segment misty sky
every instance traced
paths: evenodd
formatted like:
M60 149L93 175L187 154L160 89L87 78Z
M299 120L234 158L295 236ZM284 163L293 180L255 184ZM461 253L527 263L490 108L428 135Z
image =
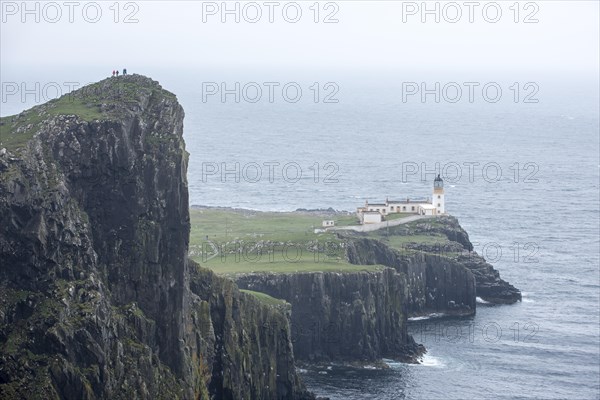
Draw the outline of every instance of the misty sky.
M448 6L442 11L447 2L439 2L441 22L434 22L435 15L426 15L427 21L421 23L421 2L379 1L350 1L320 2L318 18L312 1L298 2L302 14L297 23L286 22L282 10L285 5L290 21L295 18L296 6L281 1L271 9L261 1L249 6L240 1L240 23L235 22L235 15L225 15L227 21L222 23L221 2L177 1L150 1L120 2L118 16L112 2L98 2L102 15L96 18L97 7L82 0L72 11L73 23L69 22L69 8L59 1L50 6L43 2L27 2L32 14L23 14L22 2L2 1L2 22L0 40L3 79L15 79L14 74L22 68L44 69L49 67L78 68L83 66L126 65L133 69L149 66L171 68L217 67L222 68L320 68L395 69L444 71L457 70L479 71L484 70L555 71L575 74L588 73L597 76L599 67L599 6L597 1L568 1L520 2L518 17L511 7L514 1L498 1L502 14L497 23L486 22L482 8L491 2L480 2L472 11L474 22L469 22L469 8L458 2L461 17L456 24L447 21L457 17L457 7ZM488 6L486 17L495 19L495 6ZM263 13L257 23L250 23L257 15L257 8ZM338 23L323 23L326 16ZM139 22L124 23L128 17ZM536 23L524 23L525 19L540 21ZM268 22L271 10L274 22ZM428 1L433 10L436 2ZM236 2L228 2L232 10Z

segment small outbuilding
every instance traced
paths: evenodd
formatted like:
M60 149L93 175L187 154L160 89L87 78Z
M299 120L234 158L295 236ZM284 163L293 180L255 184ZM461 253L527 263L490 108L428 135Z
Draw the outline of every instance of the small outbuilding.
M382 222L382 214L378 211L366 211L362 213L362 223L365 224L378 223Z

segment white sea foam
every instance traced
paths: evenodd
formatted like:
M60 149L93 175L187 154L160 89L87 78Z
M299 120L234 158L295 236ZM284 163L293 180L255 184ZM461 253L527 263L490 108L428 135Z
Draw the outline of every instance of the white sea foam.
M480 297L476 297L476 302L480 304L490 304L490 302L484 300Z
M534 303L535 301L533 299L529 298L530 293L526 292L523 292L521 293L522 297L522 303Z
M535 301L533 299L527 298L522 298L522 302L525 303L534 303Z
M403 365L403 363L390 359L383 358L382 361L391 368L395 368L399 367Z
M412 364L410 365L428 367L441 368L445 367L445 363L439 358L433 356L429 354L425 354L421 359L421 363L419 364Z
M424 316L412 317L408 318L408 321L417 321L433 319L438 318L445 316L445 314L441 313L432 313Z

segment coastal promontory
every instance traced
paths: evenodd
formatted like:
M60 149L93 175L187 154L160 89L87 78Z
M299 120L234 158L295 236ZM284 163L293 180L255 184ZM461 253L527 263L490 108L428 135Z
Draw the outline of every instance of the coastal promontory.
M102 81L0 121L0 311L0 399L311 399L296 373L289 321L286 312L237 289L234 283L203 268L188 259L190 224L188 207L187 166L188 154L182 137L184 112L175 95L163 89L157 82L139 75L127 75Z

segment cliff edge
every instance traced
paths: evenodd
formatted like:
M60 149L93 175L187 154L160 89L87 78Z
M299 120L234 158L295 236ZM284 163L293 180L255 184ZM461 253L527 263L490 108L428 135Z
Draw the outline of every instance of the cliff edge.
M187 259L190 227L187 182L187 155L182 135L184 113L175 96L150 79L137 74L104 80L17 115L0 119L0 201L0 399L30 398L35 399L162 399L207 399L213 396L225 399L313 399L296 376L288 314L239 291L233 284Z

